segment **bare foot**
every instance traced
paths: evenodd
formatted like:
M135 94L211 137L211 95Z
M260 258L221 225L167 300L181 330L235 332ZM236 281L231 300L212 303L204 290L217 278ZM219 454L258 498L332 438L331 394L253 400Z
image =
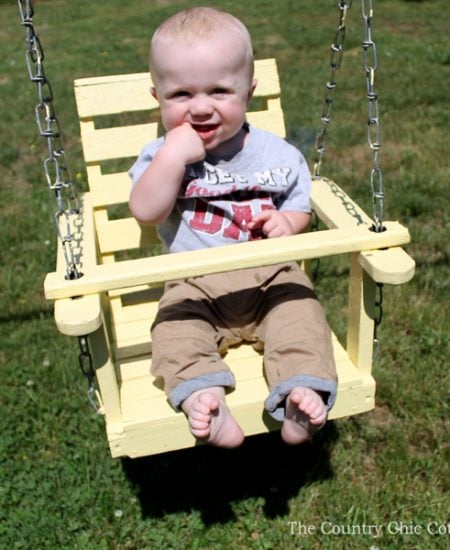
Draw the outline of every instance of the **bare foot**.
M214 446L229 448L237 447L242 444L244 437L242 430L233 417L225 401L225 390L221 387L214 387L194 392L182 403L182 408L188 418L189 429L196 438Z
M296 387L291 392L286 399L286 413L281 432L281 436L286 443L294 445L302 443L306 441L325 424L327 416L326 408L322 398L319 393L311 389L303 387Z

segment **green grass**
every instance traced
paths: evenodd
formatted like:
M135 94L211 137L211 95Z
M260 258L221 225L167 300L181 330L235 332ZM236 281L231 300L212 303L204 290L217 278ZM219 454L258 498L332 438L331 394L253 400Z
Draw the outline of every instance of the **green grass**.
M351 549L446 548L449 535L428 533L449 525L448 480L449 249L447 141L449 60L447 0L410 1L388 0L375 2L374 38L377 42L380 66L376 76L382 115L382 167L385 174L387 219L398 219L409 226L413 240L408 250L417 261L417 273L409 285L385 288L385 318L380 330L382 353L374 368L377 381L377 408L371 413L330 423L313 442L301 448L286 448L275 434L252 437L236 451L201 448L136 460L114 460L109 457L102 420L90 410L77 364L77 343L56 333L50 304L45 301L42 291L43 274L54 269L53 201L41 174L46 145L37 135L33 119L36 91L27 78L24 60L24 31L20 27L16 3L2 0L0 79L1 109L0 155L2 168L0 195L1 374L0 403L0 548L22 549L254 549L347 548ZM52 83L72 172L81 182L85 181L71 81L77 77L145 70L149 36L157 23L172 13L195 2L128 0L89 1L37 1L34 21L44 47L46 72ZM245 2L226 0L219 4L243 19L253 33L256 57L277 57L290 137L307 145L319 126L323 89L329 74L329 48L337 21L337 2L321 0ZM360 48L362 33L359 3L355 2L348 19L347 55L339 75L339 87L322 174L333 177L370 212L368 174L372 161L365 142L366 99ZM334 329L342 336L348 268L342 259L322 261L317 287ZM382 525L381 538L344 531L362 525ZM327 534L328 521L342 528L342 534Z

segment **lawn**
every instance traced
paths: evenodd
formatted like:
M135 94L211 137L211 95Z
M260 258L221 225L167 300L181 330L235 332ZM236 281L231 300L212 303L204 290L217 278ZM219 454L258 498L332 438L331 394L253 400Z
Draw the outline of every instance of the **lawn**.
M111 459L104 434L103 420L89 407L85 381L79 371L77 342L58 334L53 323L53 305L42 296L44 273L54 270L56 238L53 227L54 200L46 187L42 167L47 145L37 134L33 111L37 98L25 66L25 35L15 1L0 0L2 16L0 74L0 154L2 174L0 192L0 314L1 318L0 347L0 548L29 549L301 549L428 549L449 547L450 524L448 458L449 273L448 110L449 65L448 0L379 0L375 6L373 37L377 43L379 67L375 76L382 118L382 165L386 195L386 219L398 220L409 227L413 242L406 248L416 261L416 275L409 284L384 289L384 319L379 331L382 349L374 367L377 384L377 406L371 413L329 423L312 442L295 449L282 444L277 433L249 438L241 448L231 451L202 447L140 459ZM82 189L85 179L72 86L77 77L146 71L149 36L157 24L172 13L197 2L169 0L103 0L41 0L35 3L34 23L45 51L45 71L51 83L72 174ZM252 33L256 58L276 57L280 73L289 138L311 158L313 137L319 129L325 83L330 73L329 50L338 22L337 1L311 0L254 1L224 0L219 4L242 19ZM361 45L363 28L359 2L354 2L349 14L343 66L338 73L338 89L321 173L334 179L371 213L369 174L373 159L366 140L367 104ZM321 261L315 285L336 333L344 336L345 292L349 272L340 258Z

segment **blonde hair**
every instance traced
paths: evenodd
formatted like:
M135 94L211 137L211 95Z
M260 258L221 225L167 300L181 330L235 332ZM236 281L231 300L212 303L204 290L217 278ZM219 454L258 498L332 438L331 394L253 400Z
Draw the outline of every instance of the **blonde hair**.
M168 18L157 28L152 37L150 55L150 71L155 78L155 60L153 54L157 40L164 39L176 40L182 42L184 47L188 47L204 40L210 39L215 36L226 31L236 32L241 36L244 58L249 68L250 78L253 77L254 64L252 44L249 32L243 23L231 14L216 8L204 7L192 7L179 12Z

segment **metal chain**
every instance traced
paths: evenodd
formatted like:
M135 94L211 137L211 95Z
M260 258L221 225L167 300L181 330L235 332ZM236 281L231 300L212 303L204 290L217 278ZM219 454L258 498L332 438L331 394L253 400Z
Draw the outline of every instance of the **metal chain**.
M375 72L378 66L377 50L375 42L372 37L373 0L362 0L362 15L364 22L364 38L362 43L364 54L364 64L366 83L366 89L368 101L368 125L367 134L369 146L373 152L373 166L370 172L370 186L372 193L373 215L374 222L373 231L380 232L386 230L383 225L384 215L384 195L383 176L379 161L381 149L380 132L380 123L378 95L375 89ZM322 160L326 147L327 128L331 120L331 112L336 93L336 74L342 63L346 30L345 24L347 12L351 7L352 1L340 0L338 4L339 10L339 22L334 41L331 46L331 75L326 85L321 117L322 127L316 138L315 147L315 155L313 167L313 178L319 178Z
M86 378L88 382L88 389L87 394L90 403L96 412L100 414L103 410L99 404L99 397L96 388L95 382L96 378L95 371L93 364L93 359L89 347L88 336L79 336L78 339L80 352L78 356L79 364L82 373Z
M374 347L373 356L373 361L376 361L379 355L381 348L381 342L378 336L378 329L381 324L384 312L383 307L383 283L377 283L378 295L378 299L375 299L374 331L373 342L373 349Z
M339 21L334 41L331 45L331 57L330 61L331 71L330 77L325 87L325 92L322 110L321 121L323 125L316 138L315 147L315 155L313 169L313 178L319 178L322 158L326 149L326 140L327 128L331 120L331 112L336 93L336 74L341 66L343 57L346 28L345 24L346 20L347 11L351 8L352 0L340 0L338 6L340 11L339 16Z
M57 235L62 245L66 266L66 279L75 279L82 276L80 255L76 246L77 225L79 225L80 211L79 200L70 173L61 137L61 131L53 103L54 98L51 86L45 74L44 65L44 52L39 38L33 25L34 8L31 0L18 0L18 6L22 24L26 30L26 64L30 81L37 85L38 102L35 108L35 119L40 136L47 139L48 155L43 164L44 172L48 187L53 192L56 203L56 210L54 216Z
M380 233L386 229L383 225L384 213L384 198L383 175L379 163L381 147L380 136L380 121L379 112L378 95L375 90L375 75L378 65L377 50L375 42L372 37L373 0L367 0L368 8L366 8L366 0L362 0L362 16L364 20L364 39L362 43L364 52L364 66L366 77L366 86L368 102L368 143L373 152L374 157L373 162L373 167L370 173L370 184L372 192L373 210L373 217L374 221L373 230Z
M363 218L362 213L358 211L357 207L341 189L332 181L325 178L321 178L328 183L331 191L341 202L345 208L349 215L355 218L357 226L366 224Z
M366 87L368 103L368 143L374 155L373 166L370 173L370 185L372 193L374 223L372 229L377 232L384 231L383 221L384 217L384 198L383 175L379 163L381 147L378 95L375 90L375 72L378 66L378 62L376 45L372 37L373 0L362 0L362 16L364 20L364 38L362 43L364 55L364 66L366 78ZM331 112L336 93L336 74L342 63L346 28L345 24L347 12L351 7L352 1L339 0L338 4L339 10L339 22L334 41L331 46L331 74L329 80L326 84L321 120L323 126L316 138L315 153L312 178L320 177L321 162L326 148L326 140L327 128L331 120ZM373 340L374 348L374 362L378 356L381 348L381 343L378 337L378 329L381 323L383 315L383 287L382 283L377 283L378 297L375 301L374 336ZM329 181L333 193L340 198L347 211L356 218L358 225L365 223L352 202L351 204L335 185ZM368 1L368 10L365 6Z

